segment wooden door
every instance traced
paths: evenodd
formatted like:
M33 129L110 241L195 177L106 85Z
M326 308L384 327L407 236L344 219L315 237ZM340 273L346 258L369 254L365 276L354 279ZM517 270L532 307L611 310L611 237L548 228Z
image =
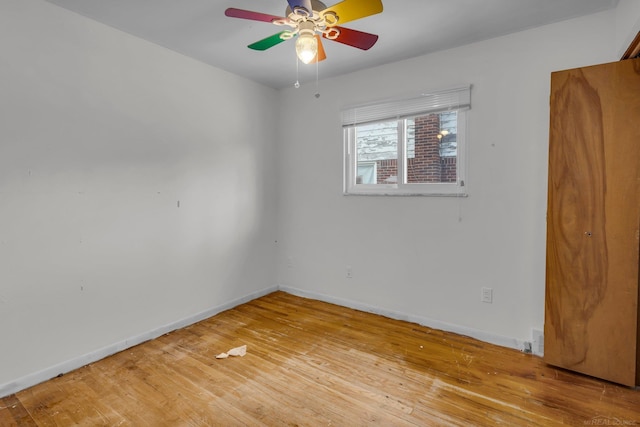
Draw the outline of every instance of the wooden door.
M638 307L639 294L640 130L640 59L552 73L547 230L547 256L545 318L545 345L544 358L547 363L630 386L640 384L639 320Z

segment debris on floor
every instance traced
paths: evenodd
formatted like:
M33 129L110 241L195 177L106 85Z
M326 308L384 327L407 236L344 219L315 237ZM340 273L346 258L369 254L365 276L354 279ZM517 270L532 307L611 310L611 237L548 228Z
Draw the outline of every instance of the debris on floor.
M241 357L247 354L246 353L247 346L245 345L239 347L233 348L227 352L225 353L221 353L216 356L216 359L224 359L229 357L230 356L237 356Z

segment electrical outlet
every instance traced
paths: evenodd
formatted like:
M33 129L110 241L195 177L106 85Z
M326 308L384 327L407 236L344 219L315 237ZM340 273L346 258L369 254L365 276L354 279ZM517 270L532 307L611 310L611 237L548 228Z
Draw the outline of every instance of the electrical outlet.
M347 266L346 269L346 278L350 278L349 279L353 278L353 271L351 266Z
M493 292L492 288L482 287L481 290L481 302L488 303L492 303L493 297Z
M294 265L294 261L292 256L289 256L287 259L287 268L292 269Z

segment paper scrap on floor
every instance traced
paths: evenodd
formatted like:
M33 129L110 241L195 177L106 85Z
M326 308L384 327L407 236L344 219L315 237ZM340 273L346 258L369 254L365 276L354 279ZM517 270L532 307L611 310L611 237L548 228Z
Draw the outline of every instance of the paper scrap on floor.
M224 359L229 357L230 356L237 356L241 357L245 355L247 347L248 346L244 345L239 347L233 348L227 352L225 353L221 353L216 356L216 359Z

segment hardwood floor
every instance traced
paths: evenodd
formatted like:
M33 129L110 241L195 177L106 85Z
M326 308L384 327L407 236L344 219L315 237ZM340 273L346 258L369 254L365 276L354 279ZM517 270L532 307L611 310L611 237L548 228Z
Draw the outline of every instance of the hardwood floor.
M467 426L640 425L640 391L630 389L547 366L540 358L473 340L469 338L283 293L276 292L181 330L163 336L0 400L0 426L210 426L370 426ZM247 356L216 360L215 355L246 343Z

